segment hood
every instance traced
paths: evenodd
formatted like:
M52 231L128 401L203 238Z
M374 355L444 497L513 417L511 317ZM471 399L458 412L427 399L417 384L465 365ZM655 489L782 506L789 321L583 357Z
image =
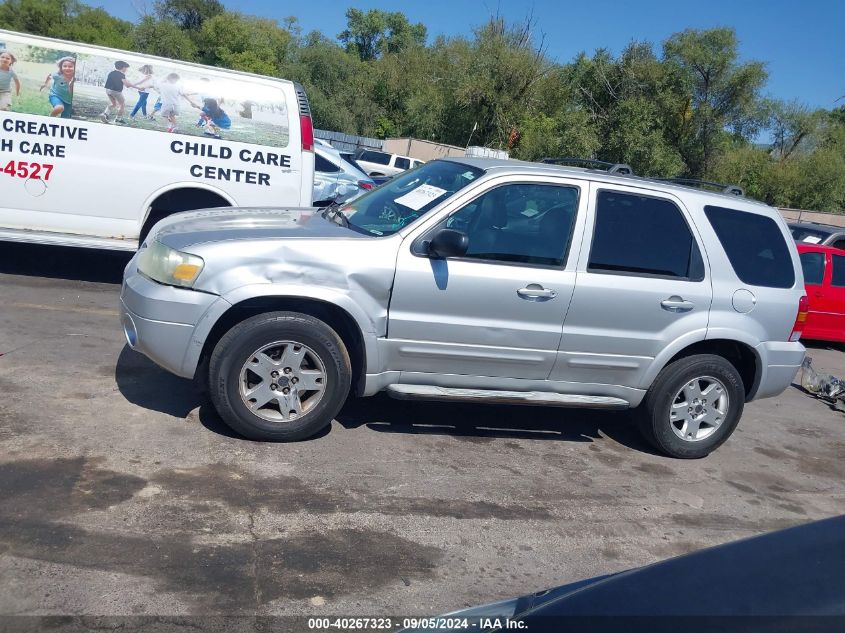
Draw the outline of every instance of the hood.
M269 240L283 238L364 238L369 237L344 227L322 217L320 208L219 208L173 214L159 222L150 234L169 247L179 250L201 243L241 240Z

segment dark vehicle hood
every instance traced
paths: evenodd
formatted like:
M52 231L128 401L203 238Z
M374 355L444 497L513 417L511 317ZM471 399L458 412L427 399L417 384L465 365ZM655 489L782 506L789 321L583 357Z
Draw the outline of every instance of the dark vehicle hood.
M343 227L333 221L323 218L321 209L309 208L218 208L174 214L158 223L152 232L157 240L178 251L194 244L235 240L260 240L282 238L366 238L367 236Z
M695 552L669 560L605 577L566 593L556 600L546 601L533 615L601 615L605 616L702 615L732 616L819 615L845 615L845 515Z
M656 631L669 624L677 631L773 631L802 630L797 619L806 616L838 616L820 621L828 624L812 631L844 630L845 618L845 519L845 515L699 551L644 567L576 582L515 599L447 614L452 618L466 617L477 623L481 617L524 621L524 631ZM482 631L500 630L478 624L471 630Z

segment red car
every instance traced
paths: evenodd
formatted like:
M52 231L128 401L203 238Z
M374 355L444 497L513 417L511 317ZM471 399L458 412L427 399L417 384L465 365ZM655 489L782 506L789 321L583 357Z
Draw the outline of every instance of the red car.
M801 338L845 342L845 251L827 246L812 245L800 243L797 246L802 266L806 291L809 301L809 312Z

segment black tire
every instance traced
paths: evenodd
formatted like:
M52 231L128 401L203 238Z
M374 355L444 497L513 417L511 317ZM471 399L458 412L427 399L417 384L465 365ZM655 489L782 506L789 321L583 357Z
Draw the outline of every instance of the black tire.
M680 359L663 368L648 391L638 411L640 429L647 441L660 451L675 458L692 459L705 457L726 441L736 428L744 408L745 390L741 377L735 367L723 357L709 354L699 354ZM673 424L670 418L670 409L676 396L686 383L702 377L713 377L724 385L728 398L728 406L723 419L709 436L694 441L683 439L673 430Z
M210 359L208 375L209 395L216 409L226 424L245 437L256 440L281 441L297 441L311 437L329 425L346 400L351 386L351 362L344 343L334 330L321 320L305 314L290 312L273 312L254 316L236 325L223 336L215 347ZM308 347L321 361L325 370L325 384L322 396L311 409L290 420L271 421L259 416L247 406L240 394L241 371L247 361L259 349L276 341L292 341Z

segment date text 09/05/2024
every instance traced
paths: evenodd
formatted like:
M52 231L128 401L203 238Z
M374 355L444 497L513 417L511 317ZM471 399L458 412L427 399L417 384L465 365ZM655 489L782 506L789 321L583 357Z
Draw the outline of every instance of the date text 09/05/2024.
M490 629L519 630L527 631L528 627L527 622L505 618L486 617L477 619L461 618L430 617L414 618L377 618L355 617L346 618L340 617L308 618L308 629L317 631L340 630L393 630L397 627L404 629L437 631L442 630L486 630Z

